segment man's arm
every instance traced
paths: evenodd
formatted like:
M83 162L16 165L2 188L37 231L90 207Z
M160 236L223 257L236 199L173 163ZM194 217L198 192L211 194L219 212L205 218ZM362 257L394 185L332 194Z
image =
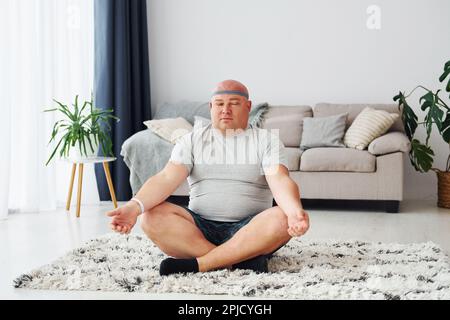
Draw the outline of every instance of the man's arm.
M299 189L296 183L290 178L288 169L283 165L275 165L267 170L265 176L272 193L277 204L287 216L288 222L288 228L287 232L293 237L303 235L309 228L309 217L302 205L300 199Z
M169 197L185 180L189 176L188 170L184 164L176 164L170 161L166 165L163 170L148 179L140 189L135 196L137 198L143 203L145 211L150 209L161 203ZM126 204L132 206L140 213L140 207L135 201L130 201Z
M297 184L292 179L289 175L288 169L283 165L276 165L276 166L267 170L270 173L265 176L272 193L277 204L286 214L294 214L303 210L303 208L300 199L299 189Z

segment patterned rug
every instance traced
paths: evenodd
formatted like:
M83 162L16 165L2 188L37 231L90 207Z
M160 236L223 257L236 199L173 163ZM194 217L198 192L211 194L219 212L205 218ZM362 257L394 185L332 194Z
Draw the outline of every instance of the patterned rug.
M116 291L129 292L168 293L183 293L217 295L230 295L249 297L301 299L450 299L450 270L448 258L437 245L431 242L412 244L372 243L357 241L308 241L297 238L292 240L275 254L269 262L269 274L257 274L248 270L223 270L205 273L161 277L158 270L160 261L166 257L151 241L144 237L135 235L121 235L111 233L88 242L80 248L75 249L52 263L41 267L17 278L13 283L16 288L63 290Z

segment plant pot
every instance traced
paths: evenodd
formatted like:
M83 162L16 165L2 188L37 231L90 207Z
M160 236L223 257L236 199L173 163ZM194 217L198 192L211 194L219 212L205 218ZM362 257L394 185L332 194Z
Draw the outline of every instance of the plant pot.
M74 145L76 146L71 147L68 154L68 158L73 159L84 159L89 158L96 157L99 148L99 144L95 141L94 135L90 135L89 139L90 138L94 151L93 152L91 148L88 140L85 136L84 140L86 148L86 153L84 153L84 149L82 154L81 150L80 150L78 142ZM83 143L82 146L83 148Z
M436 171L437 176L438 180L438 207L446 208L450 208L450 172L442 171Z

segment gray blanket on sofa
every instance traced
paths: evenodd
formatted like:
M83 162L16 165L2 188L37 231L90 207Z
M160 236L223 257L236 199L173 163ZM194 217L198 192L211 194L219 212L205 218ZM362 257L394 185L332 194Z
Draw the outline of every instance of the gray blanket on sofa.
M120 154L123 158L130 171L130 182L133 195L135 195L148 178L154 175L163 169L170 157L174 145L155 134L148 128L135 134L127 139L122 145ZM210 119L210 115L208 103L198 102L181 101L175 104L164 103L156 108L153 119L157 119L183 117L193 125L195 115L201 116ZM249 123L258 127L260 126L269 107L267 103L262 103L252 107L250 114Z

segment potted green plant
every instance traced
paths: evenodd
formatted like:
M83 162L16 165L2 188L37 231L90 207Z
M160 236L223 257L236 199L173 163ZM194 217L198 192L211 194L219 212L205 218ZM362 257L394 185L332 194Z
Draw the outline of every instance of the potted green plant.
M86 158L96 156L99 146L101 146L104 156L114 156L112 149L112 142L108 134L111 128L107 120L112 119L119 121L118 117L111 115L114 109L108 109L104 110L96 108L93 103L93 98L91 94L91 101L84 101L81 108L78 103L78 95L76 95L75 100L71 107L58 101L53 99L57 105L56 108L47 109L43 112L51 112L55 111L59 112L63 115L63 119L56 121L53 127L49 144L53 141L59 139L46 164L47 166L59 149L60 158Z
M435 92L423 86L419 85L406 95L402 91L392 99L398 103L406 134L411 142L411 149L409 155L410 160L415 169L420 172L428 172L430 169L436 172L438 180L438 207L450 208L450 155L448 156L445 169L441 170L433 167L434 156L434 152L429 144L429 140L432 130L434 124L443 140L450 146L450 110L448 98L440 98L439 93L443 90L440 89ZM423 121L418 122L418 117L408 103L407 98L418 89L424 90L425 94L419 98L419 102L421 109L425 114ZM438 80L443 83L447 77L449 78L444 90L449 94L450 90L450 61L447 61L444 66L444 70ZM416 130L419 124L423 124L426 131L425 144L415 137Z

